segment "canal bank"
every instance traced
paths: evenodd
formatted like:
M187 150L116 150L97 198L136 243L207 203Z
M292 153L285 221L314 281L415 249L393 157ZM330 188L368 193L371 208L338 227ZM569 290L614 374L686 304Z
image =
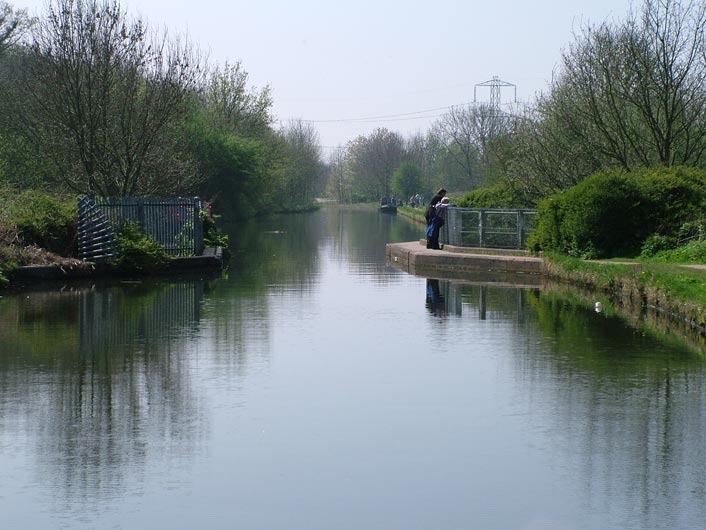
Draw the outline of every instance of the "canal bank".
M548 281L560 282L592 291L595 297L604 297L617 309L633 314L661 315L669 320L681 322L702 336L706 336L706 306L690 298L691 291L685 290L683 285L703 281L703 265L677 265L678 271L666 276L659 269L643 263L581 260L579 269L575 262L571 265L528 255L518 255L518 251L489 250L445 246L443 250L426 249L423 241L386 244L386 260L388 265L413 275L452 280L472 281L482 274L487 282L499 283L528 284L537 287Z
M495 273L517 275L541 275L545 272L542 258L525 255L520 251L512 251L494 250L490 253L486 250L445 245L442 250L427 249L423 241L414 241L399 243L390 243L386 245L386 262L393 267L415 275L432 275L439 273L491 272Z
M93 278L99 276L115 276L121 274L109 267L91 262L71 259L61 264L33 265L18 267L8 273L9 287L14 287L37 281L67 280ZM223 257L221 247L204 249L203 255L173 257L167 266L149 275L166 275L205 271L220 271L223 267Z

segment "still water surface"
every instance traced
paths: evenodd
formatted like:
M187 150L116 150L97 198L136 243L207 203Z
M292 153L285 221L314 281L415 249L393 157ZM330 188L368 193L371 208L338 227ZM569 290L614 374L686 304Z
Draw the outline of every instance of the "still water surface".
M703 354L690 346L633 329L618 318L595 313L590 306L547 290L437 281L408 275L385 266L384 243L419 239L421 230L404 219L365 211L326 209L315 214L275 218L231 233L239 246L225 277L80 284L3 295L0 304L0 516L2 529L239 529L252 530L701 529L706 519L706 390Z

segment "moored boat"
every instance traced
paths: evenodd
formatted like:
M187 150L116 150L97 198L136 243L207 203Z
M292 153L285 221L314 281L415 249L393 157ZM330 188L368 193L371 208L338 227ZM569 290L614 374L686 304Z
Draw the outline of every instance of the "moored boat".
M391 197L383 197L380 202L379 212L384 213L397 213L397 207L396 200Z

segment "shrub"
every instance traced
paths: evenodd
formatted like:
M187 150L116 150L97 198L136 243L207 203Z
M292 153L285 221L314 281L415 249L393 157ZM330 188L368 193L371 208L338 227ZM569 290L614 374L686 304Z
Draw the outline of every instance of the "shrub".
M458 200L456 204L460 207L473 208L524 208L529 207L518 192L505 183L501 183L491 187L481 188L469 192Z
M562 193L546 199L539 204L537 228L527 242L531 250L554 250L585 258L623 256L635 256L642 250L649 253L657 250L656 245L663 246L680 237L680 232L701 218L706 204L706 172L689 168L661 168L643 170L631 173L607 172L596 174Z
M667 249L657 252L651 257L651 261L669 263L706 263L706 241L693 241L677 248Z
M206 247L215 248L220 247L222 250L223 259L228 260L230 256L229 247L229 236L223 233L221 229L217 225L215 219L216 216L210 217L207 215L205 211L201 211L201 217L203 220L204 240L204 244Z
M652 233L644 242L640 254L640 258L650 258L662 251L673 249L677 246L677 241L675 238Z
M706 172L695 168L676 167L647 169L628 174L631 181L638 190L646 206L645 215L645 220L652 228L652 233L673 237L679 237L679 231L696 222L702 220L706 206Z
M77 204L74 198L66 200L48 195L37 191L26 191L11 197L5 212L5 222L12 224L21 242L26 245L34 245L63 256L76 256L77 212Z
M171 259L160 244L141 233L137 225L133 223L126 223L120 229L117 238L117 257L113 265L121 272L145 274L153 272L165 267Z

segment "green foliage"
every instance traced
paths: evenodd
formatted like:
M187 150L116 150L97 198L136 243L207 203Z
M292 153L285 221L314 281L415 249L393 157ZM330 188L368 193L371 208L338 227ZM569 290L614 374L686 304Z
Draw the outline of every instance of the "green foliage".
M630 173L616 172L598 173L566 191L540 202L537 228L528 241L531 250L555 250L579 257L587 258L637 255L651 236L648 247L668 244L669 238L677 238L684 227L701 219L703 210L706 206L706 172L689 168L658 168L642 170ZM663 236L668 239L657 239L656 236Z
M696 240L675 248L668 248L654 252L650 257L650 261L662 263L697 263L701 264L706 263L706 240ZM641 257L649 255L644 248Z
M42 152L34 149L30 143L19 135L11 132L2 130L3 124L0 117L0 184L12 185L18 189L33 189L46 188L48 178L45 174L47 162ZM0 89L0 98L3 96ZM4 111L0 106L0 112Z
M77 207L75 198L64 199L51 196L38 191L28 191L12 194L7 189L2 200L7 205L0 217L0 225L14 227L21 242L26 245L35 245L51 252L64 256L76 256L77 211Z
M640 254L640 258L646 259L654 256L658 253L666 250L673 249L678 245L675 238L652 233L645 241L642 246Z
M392 190L395 195L405 200L417 193L421 190L421 171L417 165L411 162L405 162L393 173L391 185Z
M114 265L117 269L125 273L135 273L144 274L154 272L166 266L169 262L170 258L161 246L154 240L143 235L134 223L126 223L121 227L117 239L117 256Z
M212 129L202 124L193 123L189 132L191 148L200 172L205 178L205 182L199 191L201 195L210 199L218 197L234 206L234 214L241 219L251 216L263 209L267 201L263 188L266 185L262 176L265 172L267 153L265 144L258 140L243 138L233 134Z
M517 191L510 187L508 183L502 182L490 187L480 188L467 193L457 201L457 205L461 207L472 208L524 208L529 207Z
M216 223L215 216L209 217L205 211L201 211L200 215L203 221L204 239L205 246L211 248L216 248L220 247L222 249L223 257L226 261L230 258L229 243L229 236L223 233Z

